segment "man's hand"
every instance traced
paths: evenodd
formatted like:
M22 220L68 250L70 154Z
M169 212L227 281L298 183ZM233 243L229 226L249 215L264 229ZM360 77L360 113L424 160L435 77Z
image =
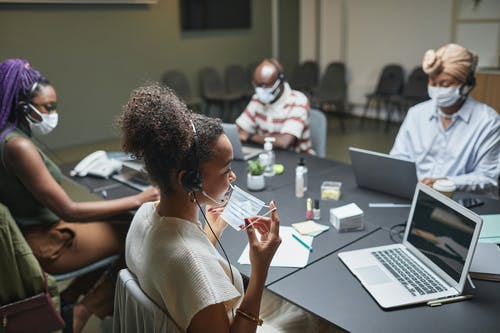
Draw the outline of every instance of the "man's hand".
M424 178L420 180L420 182L430 187L432 187L434 183L438 180L443 179L448 179L445 177L441 177L439 178Z

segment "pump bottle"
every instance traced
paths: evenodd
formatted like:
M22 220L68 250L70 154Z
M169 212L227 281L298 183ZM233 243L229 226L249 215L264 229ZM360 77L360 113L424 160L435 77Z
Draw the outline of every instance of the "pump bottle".
M269 177L271 177L275 175L275 170L274 172L273 166L275 163L275 154L273 150L273 142L275 142L275 138L273 137L265 137L264 150L264 152L267 156L267 161L264 172L264 176Z
M307 191L307 173L308 171L305 165L303 156L301 157L295 171L295 191L296 197L300 198L304 196L304 192Z
M300 157L297 168L301 168L302 170L303 184L304 192L308 190L308 169L305 163L304 157Z

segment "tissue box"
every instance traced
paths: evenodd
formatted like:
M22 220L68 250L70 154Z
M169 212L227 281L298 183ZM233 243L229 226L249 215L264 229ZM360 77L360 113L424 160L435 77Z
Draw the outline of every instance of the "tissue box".
M364 228L363 218L364 212L354 203L352 203L347 205L335 208L330 208L330 222L339 232L360 230Z

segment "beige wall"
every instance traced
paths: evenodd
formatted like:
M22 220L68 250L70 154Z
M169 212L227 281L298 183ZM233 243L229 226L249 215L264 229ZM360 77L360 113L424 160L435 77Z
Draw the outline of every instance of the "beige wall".
M160 0L154 5L0 5L0 58L21 57L28 59L50 79L57 88L61 123L55 131L44 139L51 147L58 147L110 138L117 134L112 124L132 89L147 80L159 80L163 70L177 68L185 71L195 91L198 91L197 71L205 65L213 65L221 71L226 65L233 63L246 64L271 55L271 27L270 2L266 0L252 0L252 29L225 32L181 33L179 18L179 0Z

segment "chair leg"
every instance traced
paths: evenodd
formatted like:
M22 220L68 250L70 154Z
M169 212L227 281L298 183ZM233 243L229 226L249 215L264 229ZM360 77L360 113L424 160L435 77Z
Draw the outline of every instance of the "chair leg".
M368 97L367 96L367 100L364 107L363 113L360 119L360 128L363 128L364 123L365 119L367 113L369 108L372 101L372 99Z
M387 115L385 127L384 132L388 133L390 124L391 118L391 116L393 112L396 108L396 103L391 103L387 102L386 105Z

